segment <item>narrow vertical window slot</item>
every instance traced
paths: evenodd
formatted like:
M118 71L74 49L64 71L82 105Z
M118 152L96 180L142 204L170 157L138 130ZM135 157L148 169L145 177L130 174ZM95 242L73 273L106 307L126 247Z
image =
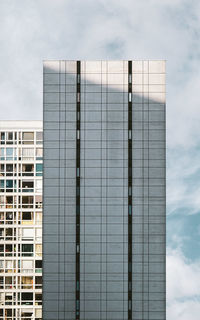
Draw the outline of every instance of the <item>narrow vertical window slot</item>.
M81 76L80 75L81 69L81 65L80 61L77 61L77 87L76 85L77 90L76 94L77 98L76 113L76 120L77 118L76 127L76 297L75 295L76 303L76 320L80 320L80 302L79 304L80 298L80 102L81 98L80 89Z
M132 61L128 61L128 320L132 320Z

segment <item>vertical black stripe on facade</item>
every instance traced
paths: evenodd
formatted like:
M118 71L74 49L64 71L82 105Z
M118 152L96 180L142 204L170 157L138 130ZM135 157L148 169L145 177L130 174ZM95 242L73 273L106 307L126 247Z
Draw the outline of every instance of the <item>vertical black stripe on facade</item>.
M128 61L128 320L132 320L132 61Z
M80 65L80 61L77 61L77 78L76 85L77 83L76 98L76 308L76 320L80 320L80 73L81 69Z

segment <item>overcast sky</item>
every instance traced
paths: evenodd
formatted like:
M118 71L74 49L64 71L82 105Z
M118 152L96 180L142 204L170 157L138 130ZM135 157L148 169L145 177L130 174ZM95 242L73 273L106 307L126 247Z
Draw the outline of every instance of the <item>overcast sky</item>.
M200 87L200 0L53 0L0 0L0 41L1 45L0 56L1 65L0 72L0 103L1 119L42 119L42 60L51 59L167 59L167 133L168 171L167 178L168 190L167 195L168 215L167 296L167 320L199 320L200 308L200 261L199 257L200 247L200 225L199 221L200 193L200 97L199 93Z

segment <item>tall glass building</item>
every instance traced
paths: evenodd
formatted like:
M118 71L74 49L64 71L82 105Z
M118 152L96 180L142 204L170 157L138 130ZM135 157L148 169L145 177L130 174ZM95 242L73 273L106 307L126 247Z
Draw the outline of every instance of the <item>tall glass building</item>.
M88 320L166 320L165 307L166 303L165 292L165 206L165 61L124 61L44 61L44 213L43 236L44 259L43 274L43 320L77 319Z
M42 132L42 121L0 121L0 320L42 320L42 177L43 173L42 162L43 143Z

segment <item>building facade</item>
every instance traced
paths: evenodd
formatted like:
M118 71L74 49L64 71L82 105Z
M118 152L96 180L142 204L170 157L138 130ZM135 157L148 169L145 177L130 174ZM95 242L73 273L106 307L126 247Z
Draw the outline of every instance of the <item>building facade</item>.
M0 320L41 320L42 318L42 194L43 154L42 121L0 121Z
M166 319L165 273L165 206L165 61L44 61L44 198L43 251L43 320L57 319L112 320L162 320Z

